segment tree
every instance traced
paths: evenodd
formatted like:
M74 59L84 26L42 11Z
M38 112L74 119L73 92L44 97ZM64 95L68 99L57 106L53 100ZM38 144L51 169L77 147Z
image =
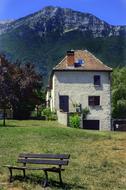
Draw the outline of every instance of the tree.
M112 77L112 114L114 118L126 118L126 67L122 67L124 68L118 68L114 70Z
M19 119L25 119L29 118L30 115L32 110L34 109L36 105L41 104L40 98L37 94L36 92L40 90L42 87L42 77L38 74L36 73L33 65L29 63L27 64L18 68L18 72L16 72L15 79L15 85L16 89L15 94L18 99L18 102L13 102L13 110L14 118Z
M113 107L113 117L116 118L126 118L126 87L124 86L119 85L116 89L113 89L113 94L112 92L113 98L113 105L112 103Z
M6 60L5 56L0 56L0 106L3 110L3 124L5 127L5 121L6 109L9 108L10 108L11 102L15 100L16 98L14 94L13 88L13 84L12 73L11 73L13 69L13 65L9 65L11 64Z
M12 64L8 62L4 56L0 56L0 101L0 105L4 110L4 126L5 124L5 112L6 108L11 106L13 110L13 115L15 119L27 119L30 115L31 111L35 108L36 105L41 104L41 100L39 96L38 96L36 92L40 90L42 87L42 76L35 72L34 66L30 63L27 64L23 66L20 65L22 64Z

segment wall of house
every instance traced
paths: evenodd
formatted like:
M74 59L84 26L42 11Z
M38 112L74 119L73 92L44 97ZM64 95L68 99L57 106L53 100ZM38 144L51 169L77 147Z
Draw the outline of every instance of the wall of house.
M68 114L65 112L63 112L57 111L58 122L62 124L67 126L68 122Z
M56 97L57 90L56 87L57 85L55 83L55 75L53 75L52 82L51 96L50 101L50 105L51 111L55 111L60 109L59 108L58 109L54 103L56 101L54 100Z
M67 72L56 72L53 76L53 87L51 93L51 109L54 110L59 110L59 95L68 95L69 97L69 112L74 112L75 110L74 104L81 104L83 108L88 107L90 111L90 113L87 118L87 119L100 120L100 130L110 130L111 128L111 104L110 83L110 73L108 72L81 72L73 71L75 72L69 71L70 72L65 71ZM88 104L88 96L94 96L100 96L100 106L90 107ZM94 86L94 75L100 75L101 77L101 86Z
M48 89L46 95L46 106L47 108L50 107L50 95L51 97L50 89Z

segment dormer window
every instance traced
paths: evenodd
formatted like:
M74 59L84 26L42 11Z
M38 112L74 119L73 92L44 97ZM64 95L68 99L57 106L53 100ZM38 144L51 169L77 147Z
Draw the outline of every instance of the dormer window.
M78 59L78 63L81 65L84 64L84 60L82 59Z
M100 75L95 75L94 78L94 85L96 86L100 86L101 84L101 80Z
M82 59L78 59L76 60L74 65L76 66L74 67L80 67L84 64L84 60Z

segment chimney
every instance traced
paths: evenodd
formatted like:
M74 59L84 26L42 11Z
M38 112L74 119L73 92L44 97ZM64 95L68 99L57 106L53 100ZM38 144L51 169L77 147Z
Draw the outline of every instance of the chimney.
M67 66L74 66L75 61L74 54L74 50L69 50L71 51L67 51Z

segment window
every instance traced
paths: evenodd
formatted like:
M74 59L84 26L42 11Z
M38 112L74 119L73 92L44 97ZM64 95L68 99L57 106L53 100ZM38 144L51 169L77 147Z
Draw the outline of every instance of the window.
M80 59L78 59L76 60L74 65L76 66L74 67L81 67L82 65L83 63L84 65L84 60Z
M100 96L89 96L88 98L88 102L89 106L99 106L100 104Z
M84 60L82 59L78 59L78 63L81 65L82 64L84 64Z
M94 78L94 85L96 85L100 86L101 82L100 79L100 75L95 75Z
M83 127L84 129L95 130L99 130L100 126L100 121L98 120L85 120L84 118L83 123Z

